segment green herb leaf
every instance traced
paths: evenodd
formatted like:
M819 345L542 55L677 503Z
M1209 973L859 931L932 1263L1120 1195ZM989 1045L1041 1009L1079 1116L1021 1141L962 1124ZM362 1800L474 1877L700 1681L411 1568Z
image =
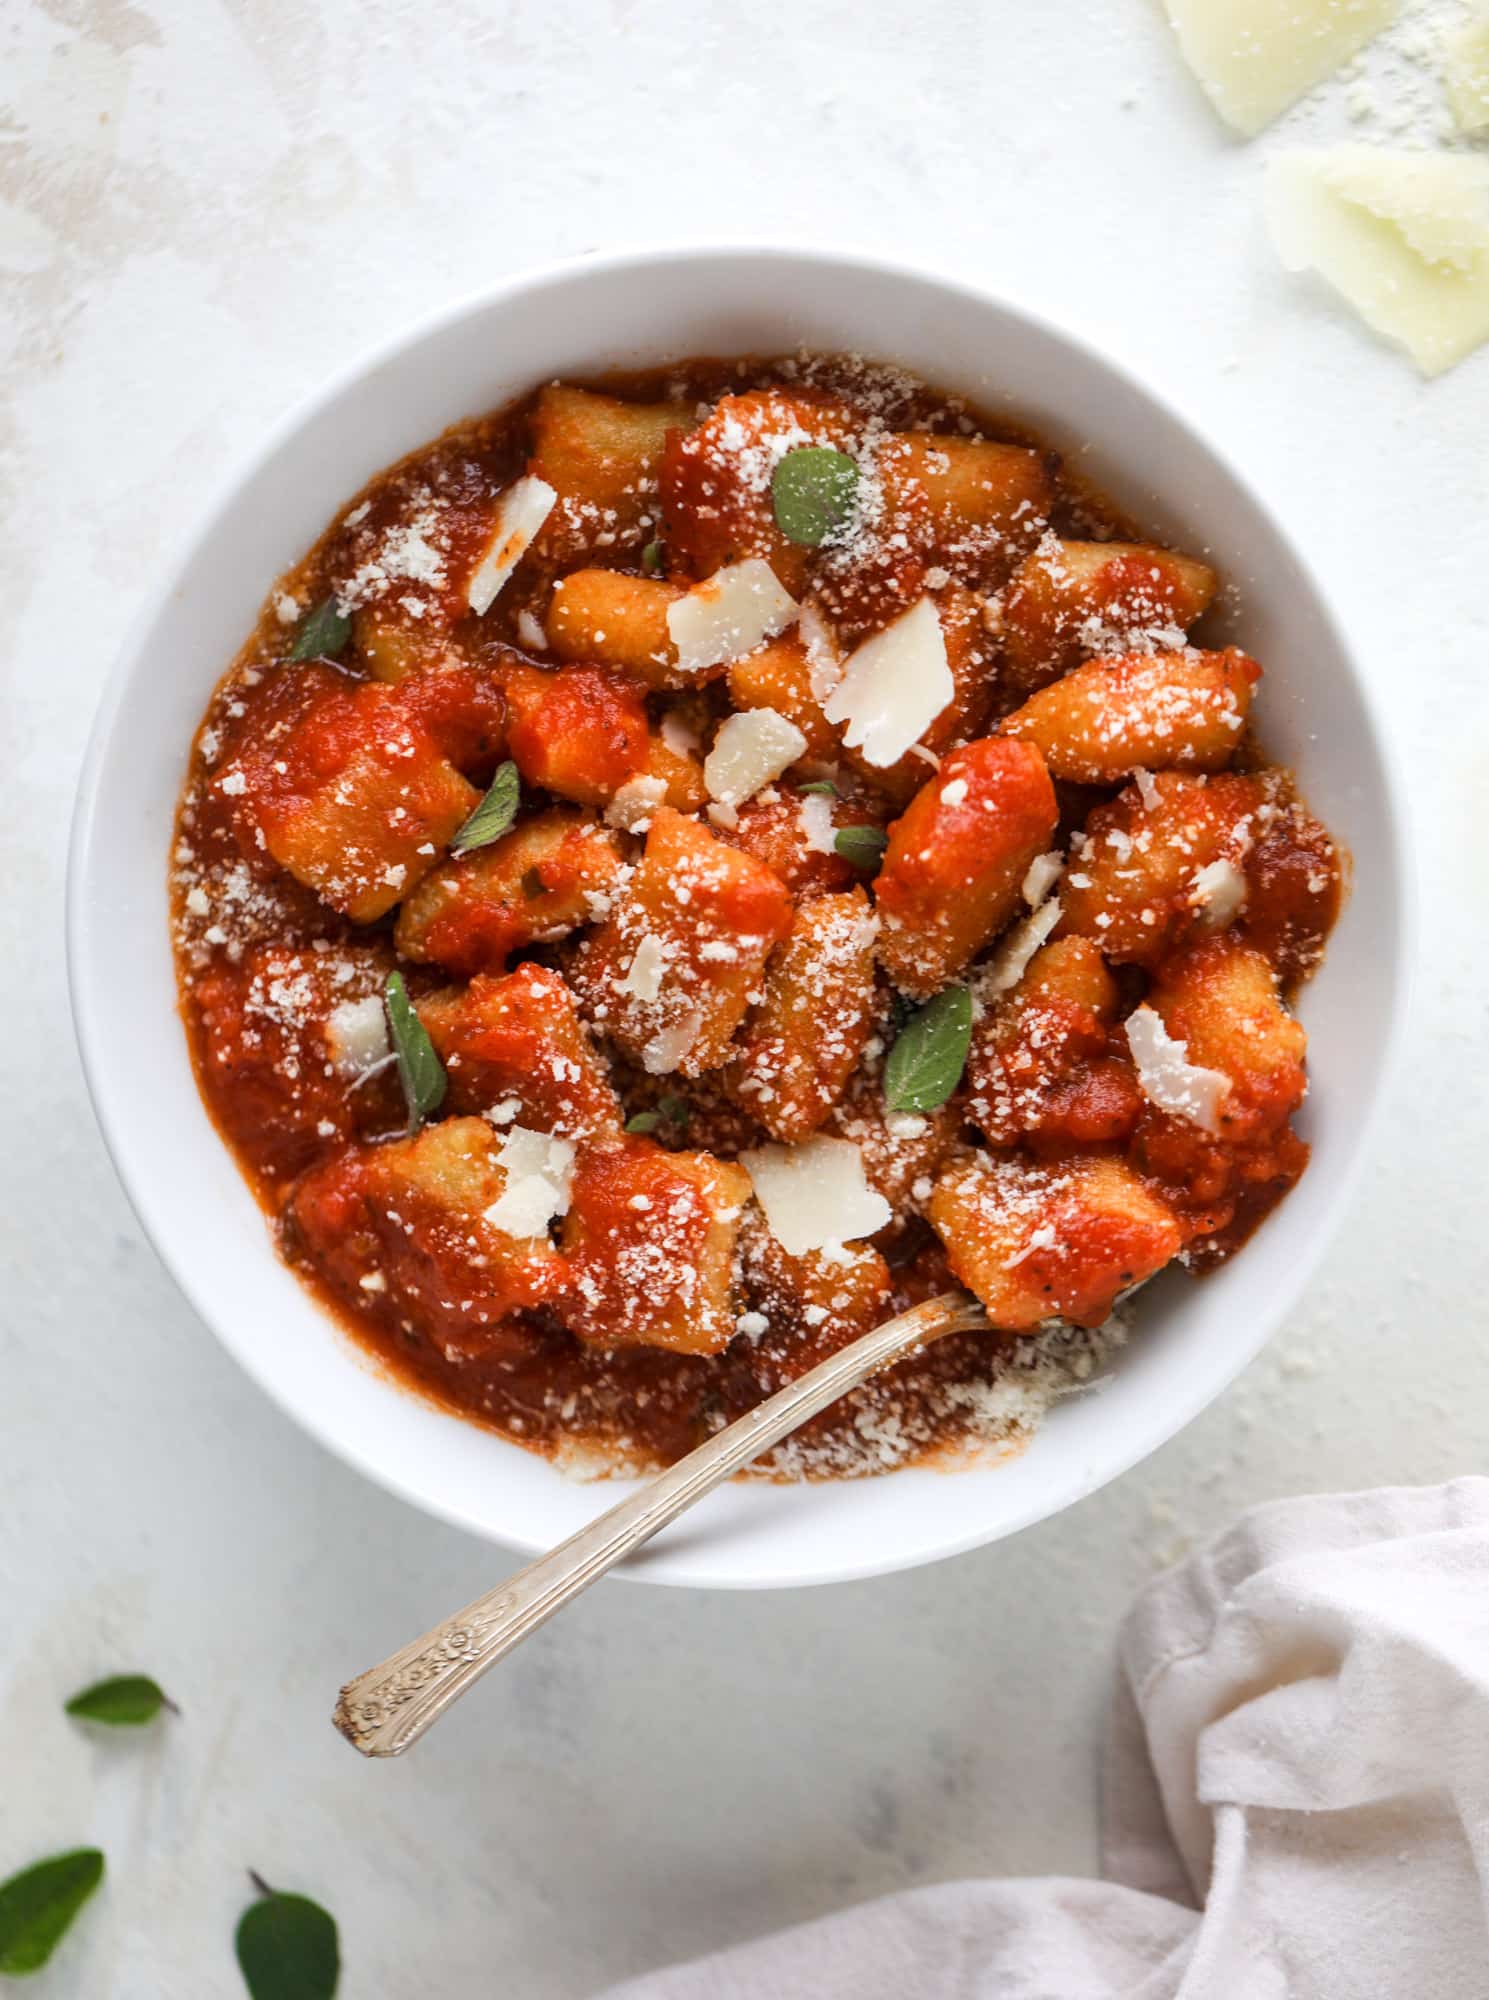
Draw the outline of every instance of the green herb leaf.
M661 1123L661 1113L657 1110L647 1110L636 1114L627 1120L623 1128L625 1133L633 1135L645 1135L654 1132Z
M174 1710L175 1706L153 1679L143 1675L123 1675L104 1679L82 1690L65 1703L65 1712L70 1715L114 1726L137 1726L151 1722L163 1706Z
M510 828L514 820L521 796L520 779L516 764L509 760L499 766L485 795L458 831L451 848L452 855L458 857L492 843Z
M776 466L772 481L772 504L777 527L794 543L812 547L820 546L834 530L843 525L852 511L859 478L858 468L850 456L828 446L808 446L789 451Z
M838 796L838 788L833 782L825 780L801 783L796 789L800 792L806 794L818 794L833 797Z
M291 661L303 661L319 658L334 659L343 649L351 633L352 619L340 609L334 596L329 596L307 613L300 626L289 654Z
M688 1100L678 1095L668 1093L661 1096L658 1102L658 1108L661 1115L666 1121L680 1127L685 1126L690 1120L692 1113L692 1107Z
M105 1856L95 1848L83 1848L43 1860L0 1884L0 1974L19 1975L33 1972L45 1965L81 1908L104 1876Z
M401 972L389 972L384 991L385 1011L412 1133L442 1104L446 1093L447 1079L443 1065L407 993L406 985Z
M884 1102L890 1111L927 1112L938 1108L948 1100L961 1078L969 1051L972 1021L972 1003L969 988L952 985L911 1016L890 1051L884 1074Z
M663 547L660 539L653 539L641 551L641 566L644 574L649 576L659 574L663 565Z
M838 830L834 839L835 851L855 866L868 872L877 872L888 844L887 834L881 829L870 825L852 825Z
M249 1906L240 1920L234 1940L237 1959L252 2000L330 2000L337 1990L340 1970L339 1940L336 1922L321 1906L304 1896L273 1891L255 1874L252 1879L262 1893L261 1900Z

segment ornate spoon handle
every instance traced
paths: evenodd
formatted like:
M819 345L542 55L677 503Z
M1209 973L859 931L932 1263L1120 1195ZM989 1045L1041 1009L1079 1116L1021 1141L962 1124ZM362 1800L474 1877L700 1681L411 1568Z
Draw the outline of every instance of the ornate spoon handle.
M883 1368L949 1332L986 1327L983 1309L966 1294L950 1293L931 1299L859 1338L762 1403L543 1556L342 1689L333 1718L338 1729L365 1756L392 1757L408 1749L471 1684L582 1591L711 1490L824 1408Z

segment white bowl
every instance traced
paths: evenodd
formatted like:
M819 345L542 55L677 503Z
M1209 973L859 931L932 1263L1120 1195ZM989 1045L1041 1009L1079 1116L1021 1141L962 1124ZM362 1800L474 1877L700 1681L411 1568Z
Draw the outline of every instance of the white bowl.
M1297 550L1245 482L1157 396L1069 333L961 283L856 257L793 250L732 248L601 257L506 283L430 319L356 365L283 422L219 498L127 642L102 704L81 782L70 867L68 926L72 996L83 1060L105 1138L144 1227L187 1296L244 1368L311 1433L363 1472L436 1515L524 1551L545 1548L619 1497L619 1485L577 1486L523 1450L426 1404L382 1377L277 1260L263 1218L199 1100L177 1011L167 920L167 849L188 746L211 688L249 630L266 589L367 477L460 418L495 407L542 380L701 354L849 349L902 364L1083 453L1081 466L1157 535L1210 556L1243 599L1235 631L1267 667L1258 720L1271 754L1297 768L1310 803L1353 852L1353 892L1322 970L1303 995L1313 1081L1304 1124L1315 1153L1303 1182L1234 1261L1200 1284L1169 1277L1143 1295L1137 1333L1102 1390L1059 1407L1021 1458L965 1473L903 1472L875 1480L788 1488L736 1484L712 1497L633 1565L631 1575L702 1586L783 1586L847 1578L933 1560L1012 1532L1068 1506L1153 1451L1225 1389L1295 1300L1350 1190L1405 998L1407 903L1401 812L1380 730L1340 629Z

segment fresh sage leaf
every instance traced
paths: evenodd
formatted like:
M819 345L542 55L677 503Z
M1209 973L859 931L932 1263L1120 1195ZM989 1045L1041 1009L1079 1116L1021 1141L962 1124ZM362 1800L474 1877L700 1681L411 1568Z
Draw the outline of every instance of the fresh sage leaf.
M972 1021L972 1002L969 988L952 985L911 1016L890 1050L884 1073L884 1102L891 1112L927 1112L938 1108L948 1100L961 1078L969 1052Z
M321 1906L305 1896L272 1890L256 1874L251 1877L262 1896L243 1913L235 1935L235 1953L252 2000L330 2000L337 1990L340 1970L339 1940L336 1922Z
M790 541L815 548L846 522L853 507L860 475L853 459L832 447L808 446L789 451L779 462L772 478L772 504L777 525Z
M0 1882L0 1974L25 1975L45 1966L56 1946L103 1877L106 1862L101 1851L85 1847L46 1859Z
M445 1069L408 995L403 975L395 970L388 975L384 991L385 1008L411 1133L442 1104L448 1087Z
M661 1096L658 1102L658 1109L663 1119L672 1124L681 1127L688 1123L692 1114L692 1108L688 1100L678 1095L668 1093Z
M623 1128L626 1133L632 1135L646 1135L655 1131L661 1123L661 1113L657 1110L647 1110L636 1114L627 1120Z
M650 576L659 574L663 565L663 547L660 539L653 539L641 551L641 566L644 574Z
M343 649L351 633L352 621L350 616L342 612L334 596L328 596L307 614L300 626L289 654L291 661L305 661L317 658L334 659Z
M175 1712L175 1705L152 1678L142 1675L124 1675L104 1679L82 1690L65 1703L65 1712L69 1715L113 1726L140 1726L153 1720L163 1706Z
M833 797L838 796L838 788L832 781L820 780L806 782L799 785L796 790L804 794L818 794Z
M509 760L499 766L485 795L458 831L451 848L452 855L458 857L492 843L511 828L521 797L520 778L516 764Z
M881 829L870 825L852 825L838 830L833 841L836 852L857 867L868 872L877 872L888 844L887 834Z

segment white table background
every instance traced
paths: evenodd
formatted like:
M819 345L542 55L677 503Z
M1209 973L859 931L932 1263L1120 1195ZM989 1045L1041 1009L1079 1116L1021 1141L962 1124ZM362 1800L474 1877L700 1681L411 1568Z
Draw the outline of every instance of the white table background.
M1180 67L1157 4L936 0L918 8L771 0L740 9L709 0L0 0L0 414L4 1072L0 1215L6 1279L0 1333L0 1872L84 1839L107 1847L109 1882L33 1992L101 2000L212 2000L241 1993L228 1945L250 1866L321 1897L341 1920L348 1994L584 1996L606 1980L885 1891L968 1873L1094 1870L1097 1755L1117 1617L1143 1579L1247 1503L1301 1490L1435 1479L1484 1466L1489 1442L1485 1124L1489 727L1485 541L1489 352L1432 386L1272 257L1259 213L1266 150L1347 124L1339 87L1246 149L1228 141ZM1217 1408L1119 1484L1017 1540L910 1575L792 1595L681 1594L610 1581L530 1644L402 1766L361 1764L327 1723L338 1682L499 1575L504 1557L373 1490L297 1433L219 1352L143 1243L91 1123L66 1012L61 893L72 786L92 708L121 630L208 494L279 412L355 351L444 300L527 264L626 242L722 236L819 240L887 251L972 275L1087 332L1158 382L1227 449L1302 534L1390 706L1413 786L1424 901L1422 969L1411 1048L1354 1211L1286 1329ZM95 1743L61 1716L61 1699L95 1674L128 1666L157 1673L186 1712L146 1737Z

